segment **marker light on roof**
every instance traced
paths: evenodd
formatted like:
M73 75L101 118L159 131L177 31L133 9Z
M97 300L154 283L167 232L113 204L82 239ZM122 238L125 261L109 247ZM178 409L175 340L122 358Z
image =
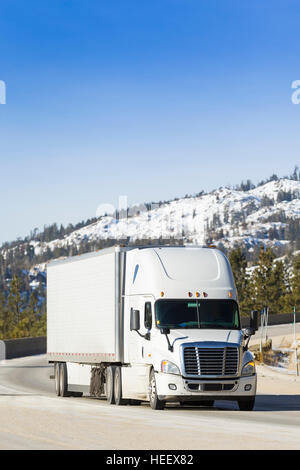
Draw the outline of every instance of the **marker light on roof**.
M198 292L197 291L195 295L197 296L195 297L200 297L200 293Z
M209 295L205 292L203 292L203 297L207 298L206 297Z
M164 292L162 290L161 295L161 297L164 297Z
M191 297L194 295L190 292L188 292L188 296Z

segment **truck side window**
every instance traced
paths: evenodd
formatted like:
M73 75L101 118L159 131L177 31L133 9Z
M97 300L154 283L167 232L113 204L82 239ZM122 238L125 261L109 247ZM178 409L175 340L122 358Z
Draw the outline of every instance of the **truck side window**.
M150 330L152 327L152 309L151 302L147 302L145 303L145 307L144 324L146 329Z

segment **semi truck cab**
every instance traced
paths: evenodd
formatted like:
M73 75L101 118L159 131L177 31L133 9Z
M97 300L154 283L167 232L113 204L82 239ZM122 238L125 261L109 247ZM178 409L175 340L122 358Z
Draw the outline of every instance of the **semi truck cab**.
M139 262L134 267L130 294L124 299L127 313L128 351L125 347L125 360L138 370L138 363L152 368L145 376L149 378L149 400L153 409L163 408L166 402L177 402L204 405L219 400L236 400L241 409L252 409L254 405L257 379L253 357L247 348L250 337L257 330L257 314L252 311L251 328L242 330L236 289L228 260L219 250L210 248L193 249L161 248L139 253ZM142 286L146 284L144 276L148 278L147 284L151 283L152 295L142 295ZM156 273L145 272L150 265ZM124 369L124 382L127 375Z

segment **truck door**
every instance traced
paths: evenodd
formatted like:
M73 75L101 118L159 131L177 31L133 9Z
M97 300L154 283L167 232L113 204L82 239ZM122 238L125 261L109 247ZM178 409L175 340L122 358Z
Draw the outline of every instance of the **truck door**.
M130 363L143 363L148 362L149 355L150 341L144 337L152 333L151 332L153 321L153 302L152 297L148 296L144 296L136 299L132 299L130 308L133 309L139 310L140 314L140 328L139 332L129 330L128 353Z
M153 319L154 311L154 300L151 296L147 297L145 295L144 300L143 323L143 328L145 332L144 334L148 335L148 338L144 340L142 348L142 352L143 358L145 363L152 363L151 340L152 331L154 324L154 317Z

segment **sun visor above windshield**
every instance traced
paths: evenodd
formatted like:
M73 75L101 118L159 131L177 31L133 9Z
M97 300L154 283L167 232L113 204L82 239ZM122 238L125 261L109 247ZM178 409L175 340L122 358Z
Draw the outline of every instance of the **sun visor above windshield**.
M133 249L127 253L126 268L128 274L126 282L126 292L131 295L150 294L157 298L205 298L209 299L236 298L236 291L230 265L225 255L220 250L201 247L157 247L151 248L147 247L143 249Z
M188 247L183 250L173 249L157 249L155 250L163 266L167 276L172 280L183 281L195 280L202 281L216 281L220 276L220 266L218 258L216 254L216 250L208 249L196 250Z

